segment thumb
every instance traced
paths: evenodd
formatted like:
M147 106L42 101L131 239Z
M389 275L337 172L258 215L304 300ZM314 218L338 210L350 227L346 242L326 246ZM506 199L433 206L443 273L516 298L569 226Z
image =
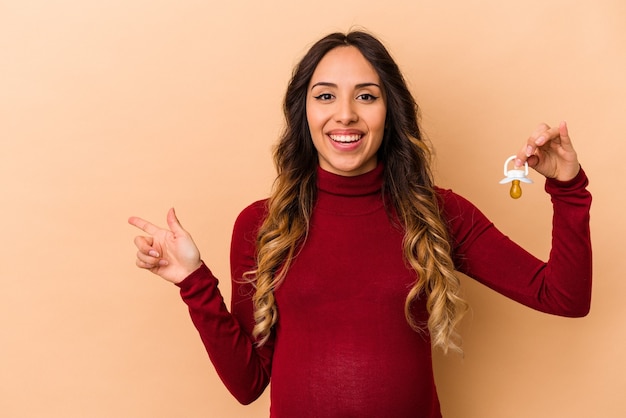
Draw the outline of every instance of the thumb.
M170 208L167 214L167 223L171 231L175 233L175 234L180 233L186 233L186 232L180 223L180 222L177 217L175 211L174 207Z
M569 136L568 127L565 121L561 121L559 125L559 134L561 142L562 145L566 145L570 147L572 146L571 140Z

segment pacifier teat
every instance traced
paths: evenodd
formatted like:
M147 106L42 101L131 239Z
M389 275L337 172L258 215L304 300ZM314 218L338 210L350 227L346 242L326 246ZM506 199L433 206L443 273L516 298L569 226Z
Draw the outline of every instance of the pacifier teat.
M506 160L504 164L504 172L505 178L498 183L502 184L511 183L510 195L513 199L517 199L521 197L522 193L520 182L529 183L533 183L533 181L527 177L528 173L528 163L525 163L524 170L516 169L508 170L508 164L517 157L513 155Z

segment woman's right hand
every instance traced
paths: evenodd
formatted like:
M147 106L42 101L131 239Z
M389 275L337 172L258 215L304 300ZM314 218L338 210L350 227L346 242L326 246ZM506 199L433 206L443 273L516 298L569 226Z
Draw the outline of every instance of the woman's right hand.
M202 265L199 251L191 236L181 225L176 216L173 208L168 211L167 218L168 229L161 228L139 217L129 217L128 222L148 234L148 236L137 236L134 240L137 250L136 265L140 268L146 269L172 283L179 283Z

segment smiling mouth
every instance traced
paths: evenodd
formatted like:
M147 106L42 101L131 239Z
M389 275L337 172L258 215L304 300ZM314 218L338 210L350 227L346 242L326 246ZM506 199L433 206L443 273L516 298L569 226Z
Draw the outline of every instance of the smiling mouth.
M329 136L334 142L343 143L351 143L359 141L362 137L362 135L354 134L352 135L329 135Z

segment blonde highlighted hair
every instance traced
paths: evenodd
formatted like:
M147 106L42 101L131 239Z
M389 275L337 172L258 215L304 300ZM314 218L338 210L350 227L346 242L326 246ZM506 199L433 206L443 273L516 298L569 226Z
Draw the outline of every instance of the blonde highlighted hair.
M442 348L445 353L450 349L461 351L456 326L467 309L467 305L460 295L460 282L455 274L447 228L440 211L437 193L434 189L430 165L431 154L421 135L418 122L418 108L397 65L381 42L367 32L356 31L345 34L333 33L315 43L295 68L285 96L284 107L286 126L274 153L277 176L268 204L268 214L259 231L257 239L257 268L247 274L255 287L253 299L256 324L253 333L259 345L266 342L278 320L274 291L285 278L293 259L306 240L311 214L316 197L316 168L319 160L312 142L306 117L306 97L308 85L316 67L325 54L336 47L355 46L378 72L387 100L387 111L384 137L377 158L385 165L382 193L389 214L394 214L404 231L404 258L415 271L417 279L407 295L404 311L408 323L416 332L423 332L426 324L417 323L412 314L412 307L418 298L425 297L429 317L427 327L433 345Z

